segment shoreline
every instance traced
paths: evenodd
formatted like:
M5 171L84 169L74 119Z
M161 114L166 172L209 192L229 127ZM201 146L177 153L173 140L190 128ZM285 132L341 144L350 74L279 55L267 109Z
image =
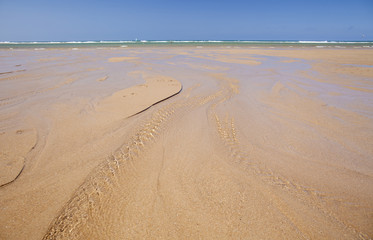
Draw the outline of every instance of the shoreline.
M74 49L95 48L124 48L159 47L195 47L199 46L206 47L245 47L243 48L258 47L262 48L269 47L280 48L278 47L323 48L356 48L360 47L365 48L373 48L373 41L150 41L152 40L147 41L143 40L144 41L86 41L48 42L0 42L0 49L27 49L29 48L40 49L44 48L49 49L60 49L70 48Z

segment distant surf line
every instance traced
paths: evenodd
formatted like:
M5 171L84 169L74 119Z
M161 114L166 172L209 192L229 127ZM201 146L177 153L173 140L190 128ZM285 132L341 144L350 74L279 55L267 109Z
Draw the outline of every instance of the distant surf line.
M91 41L0 41L0 48L34 48L38 50L45 48L62 48L91 47L117 47L140 46L191 46L195 45L208 46L218 46L220 45L225 46L229 45L238 46L299 46L322 47L335 47L339 46L352 47L373 47L373 41L338 41L324 40L320 41L300 40L103 40L95 41L89 40Z

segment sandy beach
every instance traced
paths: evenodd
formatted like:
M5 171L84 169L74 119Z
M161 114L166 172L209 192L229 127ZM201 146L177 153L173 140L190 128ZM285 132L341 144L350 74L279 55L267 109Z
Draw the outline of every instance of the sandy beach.
M363 239L373 239L373 49L296 47L257 48L216 46L156 46L122 48L8 49L0 49L0 239Z

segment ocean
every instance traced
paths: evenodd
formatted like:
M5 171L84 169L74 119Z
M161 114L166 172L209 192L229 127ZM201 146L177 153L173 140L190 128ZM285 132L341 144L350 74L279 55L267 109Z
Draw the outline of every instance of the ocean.
M119 48L149 46L155 47L160 46L160 47L169 46L204 46L243 47L265 47L271 48L276 47L304 47L327 48L373 48L373 41L302 41L298 40L280 41L259 41L227 40L223 41L207 40L196 40L192 41L174 40L176 41L166 40L162 41L156 40L143 40L121 41L116 41L43 41L6 41L0 42L0 49L33 48L36 50L41 50L45 48L85 48L89 47L100 48Z

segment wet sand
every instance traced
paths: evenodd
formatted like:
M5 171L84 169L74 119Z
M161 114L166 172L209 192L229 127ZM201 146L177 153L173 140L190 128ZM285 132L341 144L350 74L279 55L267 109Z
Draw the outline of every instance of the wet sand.
M0 50L0 239L233 239L372 239L373 232L373 49L261 48L229 48L216 46L212 47L149 47L118 49L48 49L42 50L20 49Z

